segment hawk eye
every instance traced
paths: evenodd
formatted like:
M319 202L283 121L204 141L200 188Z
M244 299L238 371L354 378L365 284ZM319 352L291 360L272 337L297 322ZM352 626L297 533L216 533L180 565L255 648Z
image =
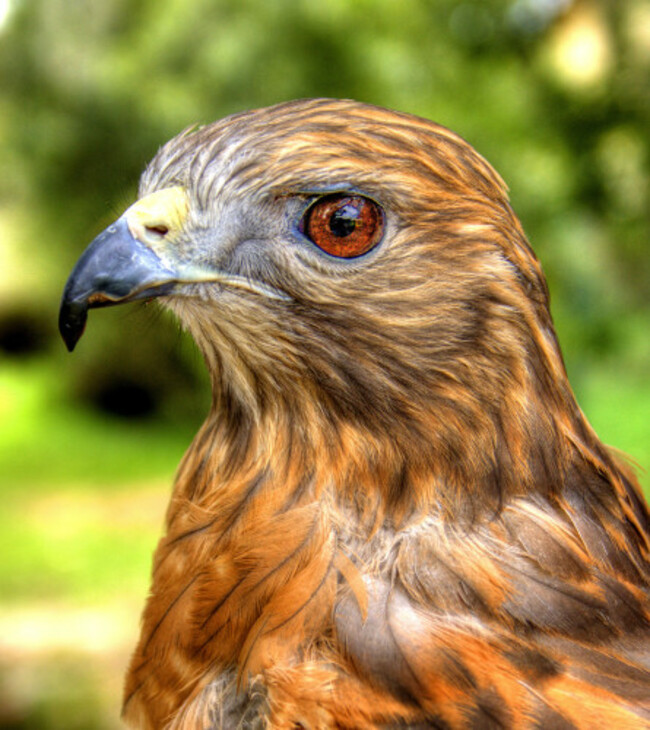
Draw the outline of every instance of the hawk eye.
M382 237L384 226L384 213L377 203L363 196L340 194L333 194L318 199L306 212L300 229L319 248L330 255L341 258L354 258L366 253L376 246Z

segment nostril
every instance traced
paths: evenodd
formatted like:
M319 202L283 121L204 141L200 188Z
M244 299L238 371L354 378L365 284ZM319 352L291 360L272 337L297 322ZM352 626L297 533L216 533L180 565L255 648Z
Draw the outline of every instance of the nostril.
M169 228L163 224L151 226L145 226L147 231L161 237L167 235Z

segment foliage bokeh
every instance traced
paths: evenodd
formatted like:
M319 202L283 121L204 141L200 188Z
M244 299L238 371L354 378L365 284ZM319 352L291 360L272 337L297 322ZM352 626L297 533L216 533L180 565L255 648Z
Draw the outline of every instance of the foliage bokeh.
M92 607L120 594L135 606L131 633L136 631L138 602L145 590L149 555L162 518L163 489L206 408L206 386L198 356L176 327L148 306L95 315L75 359L68 359L56 335L56 312L63 281L85 244L133 199L139 172L161 143L191 124L208 122L230 113L294 98L318 96L350 97L419 114L447 125L466 138L493 163L510 186L512 201L545 268L552 293L553 310L571 379L582 405L602 436L650 467L648 408L650 241L650 1L614 3L603 0L329 0L78 0L4 0L0 5L0 358L0 466L5 504L0 579L7 606L0 611L1 629L10 631L31 606ZM7 644L18 664L29 656L23 684L6 683L7 666L0 664L5 701L0 720L7 727L116 727L117 695L107 711L103 694L89 678L87 694L61 694L55 681L42 681L86 649L54 642L55 653L39 652L34 621L24 629L33 638L31 655L18 640ZM137 505L153 486L162 495L155 521L119 520L135 484ZM43 525L65 514L70 531L52 536Z

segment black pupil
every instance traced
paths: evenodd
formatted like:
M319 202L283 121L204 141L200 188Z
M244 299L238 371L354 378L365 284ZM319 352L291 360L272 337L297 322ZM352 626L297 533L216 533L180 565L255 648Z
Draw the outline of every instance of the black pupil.
M330 230L335 236L343 238L354 232L356 228L359 216L359 211L353 204L345 204L335 211L330 218L329 223Z

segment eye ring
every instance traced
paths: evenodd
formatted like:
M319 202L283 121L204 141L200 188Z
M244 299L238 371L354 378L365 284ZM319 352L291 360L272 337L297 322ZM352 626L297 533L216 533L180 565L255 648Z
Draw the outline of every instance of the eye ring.
M301 222L301 230L310 241L324 252L334 257L347 259L359 257L373 249L382 238L384 229L384 214L382 208L374 201L364 196L345 193L336 193L319 198L306 211Z

